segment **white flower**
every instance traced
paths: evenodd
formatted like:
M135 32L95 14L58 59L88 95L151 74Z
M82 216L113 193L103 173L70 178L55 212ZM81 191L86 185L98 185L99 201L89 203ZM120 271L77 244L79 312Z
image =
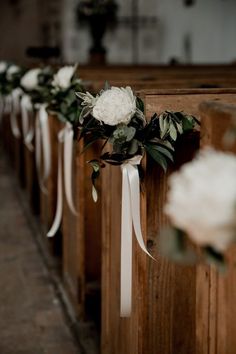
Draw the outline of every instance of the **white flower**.
M7 69L8 64L6 62L2 61L0 63L0 73L4 73Z
M103 92L98 99L97 99L92 112L92 115L98 120L112 126L117 124L122 123L128 124L134 115L136 111L136 98L133 93L130 87L122 88L115 87L111 87L111 88Z
M185 231L193 241L200 245L208 245L220 251L224 251L236 238L236 158L233 154L220 152L208 149L198 155L198 157L191 162L186 164L177 172L172 175L169 180L170 189L168 193L167 203L165 210L171 221L176 227Z
M26 73L21 79L21 86L24 88L28 90L32 90L36 88L37 88L38 84L38 75L40 74L41 70L40 68L36 68L28 71Z
M52 83L53 86L56 87L63 89L67 89L71 85L71 81L76 69L76 66L65 66L58 70L58 71L54 76Z
M16 65L12 65L8 68L7 73L7 79L10 80L12 79L13 75L17 74L20 70L20 67Z

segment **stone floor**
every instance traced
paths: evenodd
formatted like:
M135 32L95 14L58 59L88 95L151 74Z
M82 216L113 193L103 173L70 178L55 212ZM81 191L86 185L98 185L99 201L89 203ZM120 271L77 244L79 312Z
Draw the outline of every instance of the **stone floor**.
M3 157L0 150L0 354L77 354L81 353L77 344L69 328L69 324L63 311L62 305L57 295L49 274L38 249L20 202L17 196L16 184L12 173Z

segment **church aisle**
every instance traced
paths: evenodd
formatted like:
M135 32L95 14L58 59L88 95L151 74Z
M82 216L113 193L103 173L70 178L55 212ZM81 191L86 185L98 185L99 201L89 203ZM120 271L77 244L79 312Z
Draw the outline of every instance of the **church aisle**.
M41 257L36 244L33 239L30 229L14 188L14 180L0 151L0 354L79 354L80 352L76 344L65 319L60 301L57 297L46 268Z

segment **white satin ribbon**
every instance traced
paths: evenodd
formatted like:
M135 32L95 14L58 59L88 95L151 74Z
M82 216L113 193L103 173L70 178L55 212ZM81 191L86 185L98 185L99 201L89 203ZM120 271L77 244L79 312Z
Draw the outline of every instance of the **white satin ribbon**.
M15 89L14 89L11 94L6 97L8 98L6 98L10 105L10 101L11 103L10 123L13 136L18 139L19 137L20 139L21 135L20 129L18 125L17 118L18 113L19 115L20 109L20 97L22 93L22 90L19 88Z
M42 103L39 107L36 118L35 127L35 149L36 165L38 177L39 184L41 191L45 194L47 194L47 190L45 186L45 183L50 174L51 166L51 148L49 130L48 118L48 114L46 110L47 105ZM41 156L43 159L43 171L41 171ZM42 150L42 157L41 154L41 148Z
M68 205L71 211L74 215L78 215L73 201L72 192L72 168L73 146L73 137L74 135L72 126L68 121L65 126L58 134L58 165L57 188L57 204L55 217L52 225L50 229L47 234L48 237L53 237L56 233L60 226L61 221L62 217L63 205L63 175L62 158L64 154L64 182L65 194ZM64 150L62 147L64 143Z
M12 99L10 95L6 96L5 96L3 100L4 107L3 112L3 114L8 114L10 115L12 108Z
M34 136L34 127L33 122L29 123L32 118L33 112L33 105L30 96L24 94L21 100L21 108L22 124L22 128L24 143L30 151L34 150L32 143Z
M144 252L149 256L153 258L147 249L142 234L140 216L140 185L138 168L137 166L141 163L142 156L137 156L125 163L121 166L122 174L122 202L121 225L121 269L120 282L121 286L120 301L120 311L121 317L128 317L131 315L132 305L132 224L133 226L135 235L139 245Z

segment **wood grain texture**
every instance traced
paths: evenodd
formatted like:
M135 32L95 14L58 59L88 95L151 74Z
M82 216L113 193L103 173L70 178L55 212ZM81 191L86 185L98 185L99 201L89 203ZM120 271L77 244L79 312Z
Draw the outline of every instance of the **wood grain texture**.
M58 163L58 134L60 130L64 127L64 123L60 122L57 117L53 115L48 116L49 131L49 135L51 150L51 167L50 174L45 184L47 191L47 195L40 190L40 202L41 212L40 210L41 221L44 226L47 232L52 224L55 215L57 198L57 175L58 167L57 169ZM42 157L41 161L42 173L43 171L43 164L44 164L42 151L40 156Z
M73 183L73 197L76 209L78 212L78 216L72 214L68 206L64 192L63 203L63 217L62 222L63 244L63 276L64 284L73 306L77 314L80 318L84 316L84 294L85 280L84 273L85 269L84 264L84 250L85 246L84 233L84 227L85 223L84 218L84 199L82 187L83 185L83 173L81 173L81 166L83 172L83 165L81 165L79 154L79 144L74 141L73 154L73 165L72 169Z
M236 354L236 311L235 307L236 289L236 269L235 255L236 247L232 247L227 253L228 267L228 272L224 275L219 274L213 269L211 269L210 276L210 281L211 285L210 292L211 324L211 342L209 354L215 353ZM232 126L232 122L236 120L236 106L229 105L228 102L223 100L223 103L207 102L203 102L200 107L202 126L202 131L201 148L208 146L225 151L236 153L236 143L232 146L226 146L223 142L223 138L228 129Z
M212 312L208 312L211 304L209 291L214 292L214 283L209 283L209 268L202 266L191 269L174 265L169 265L169 268L162 270L162 263L166 264L165 260L161 259L159 269L151 264L155 275L148 280L152 287L149 291L150 294L163 294L156 302L156 306L160 303L159 308L151 317L155 328L158 321L158 316L163 315L162 326L163 333L162 338L168 337L167 343L161 346L159 341L147 348L149 353L155 353L156 348L158 348L157 353L162 352L177 353L208 353L209 349L209 337L210 323ZM147 112L147 117L151 117L154 112L159 113L164 110L182 110L200 118L198 105L204 99L210 99L214 101L225 101L229 103L235 102L235 90L172 90L172 92L162 91L159 97L152 93L145 96L145 100ZM163 206L166 194L166 176L164 176L163 184L159 187L159 195L156 195L156 201L160 202L158 210L160 214L156 223L152 220L151 211L147 213L148 223L147 234L148 240L152 239L152 234L157 235L160 226L166 224L167 221L163 215ZM191 159L191 152L197 151L197 144L192 143L189 144L187 149L183 147L178 149L180 155L177 159L177 164L176 168L184 162ZM148 173L147 183L147 188L152 185L148 178L153 179L155 184L158 179L153 172L153 178L151 173ZM168 306L166 297L173 295L173 302ZM156 191L158 187L147 192L148 199ZM150 208L154 201L147 199L147 204ZM169 352L164 346L171 342ZM149 337L152 338L157 338L157 334ZM158 242L156 238L153 243L157 242L157 251L158 247ZM167 284L167 288L162 284Z
M73 305L78 315L81 319L85 319L85 313L90 317L94 315L99 322L100 310L101 269L101 199L99 198L98 202L94 203L91 192L92 188L91 179L92 167L86 162L97 157L98 146L95 144L83 153L82 152L84 145L83 141L78 142L74 141L74 148L73 179L73 194L79 216L74 216L69 209L64 195L63 214L63 270L64 282L67 290L70 295ZM99 195L101 187L98 182L97 188Z
M34 151L30 151L27 146L24 145L24 160L25 180L27 197L29 201L31 209L34 214L38 214L40 210L39 190L39 186L37 180L37 173L36 168L35 155Z
M111 166L106 167L102 175L102 246L102 353L107 354L113 353L172 354L189 354L209 354L210 342L214 341L214 333L209 333L211 327L210 322L214 312L211 301L210 292L214 292L214 284L210 282L210 269L204 266L192 267L181 266L173 264L162 258L158 251L158 234L160 229L169 222L163 212L167 189L167 175L149 159L144 163L145 179L142 188L142 201L141 205L143 233L149 249L157 260L156 263L145 256L134 241L133 274L133 301L132 316L128 319L119 318L120 282L120 230L121 174L119 168ZM139 93L145 103L147 119L150 119L155 112L159 113L165 110L181 110L199 117L199 104L204 98L219 101L235 102L236 90L201 90L177 90L143 91ZM179 146L175 164L169 173L178 168L185 162L192 159L199 146L199 135L195 135L188 141L182 141ZM109 185L109 193L106 192Z

